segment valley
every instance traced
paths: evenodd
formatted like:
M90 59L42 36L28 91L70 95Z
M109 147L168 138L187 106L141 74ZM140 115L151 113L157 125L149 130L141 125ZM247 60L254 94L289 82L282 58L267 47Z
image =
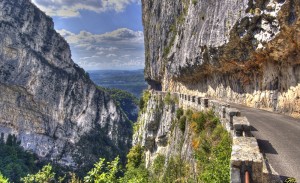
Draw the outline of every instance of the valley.
M96 71L88 71L89 74L92 81L96 84L103 87L110 88L115 88L119 89L124 90L133 94L137 97L138 97L139 99L142 94L143 90L147 89L147 83L145 82L144 75L144 71L142 70L100 70Z

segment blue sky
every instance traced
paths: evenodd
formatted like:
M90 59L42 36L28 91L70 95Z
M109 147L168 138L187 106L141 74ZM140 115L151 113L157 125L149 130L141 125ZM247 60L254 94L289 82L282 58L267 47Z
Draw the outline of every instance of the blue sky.
M72 57L74 61L86 70L103 70L108 69L125 70L140 69L144 68L144 45L141 9L141 4L139 0L31 0L35 4L48 15L52 17L55 24L55 28L67 41L70 45L72 53Z

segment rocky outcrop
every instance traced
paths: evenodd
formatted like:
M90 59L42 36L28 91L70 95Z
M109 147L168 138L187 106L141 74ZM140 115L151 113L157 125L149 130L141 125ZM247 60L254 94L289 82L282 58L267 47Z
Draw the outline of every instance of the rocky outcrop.
M137 130L133 136L133 145L140 144L144 148L146 161L145 159L146 168L150 168L153 164L158 155L163 155L166 161L170 160L173 157L178 157L182 160L189 163L190 167L191 177L195 171L196 161L194 157L194 151L192 148L192 137L190 127L187 125L183 132L179 125L178 120L176 117L176 111L178 110L178 106L174 101L167 102L165 97L166 93L152 92L149 100L146 105L145 111L141 112L137 124ZM175 97L171 97L171 100L175 99Z
M109 95L98 89L88 77L84 70L79 67L72 61L70 49L67 43L54 29L53 21L36 7L28 0L0 0L0 7L0 93L0 132L6 134L16 134L21 141L21 145L27 150L35 152L39 157L56 162L62 165L77 168L94 163L100 156L111 159L118 155L124 158L131 144L131 124L116 105Z
M299 29L300 23L300 2L293 0L245 0L241 1L235 0L210 1L198 0L191 0L175 1L171 0L161 1L157 0L151 1L143 0L143 17L146 53L145 76L150 85L155 89L161 87L163 91L179 92L194 95L200 95L245 104L249 106L286 113L300 118L300 58L299 53L300 47L299 43L300 35Z

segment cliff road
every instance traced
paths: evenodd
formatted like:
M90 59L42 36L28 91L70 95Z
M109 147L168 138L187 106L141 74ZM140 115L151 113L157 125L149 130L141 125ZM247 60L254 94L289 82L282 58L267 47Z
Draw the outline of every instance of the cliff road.
M247 117L252 127L252 133L257 139L260 148L263 153L265 153L267 159L274 169L280 176L283 181L286 177L295 177L299 182L300 178L299 170L300 166L300 158L299 154L300 150L300 123L299 119L295 119L291 117L266 111L235 104L230 104L231 106L240 110L243 115Z
M300 150L300 120L288 116L254 108L244 106L239 104L231 103L225 103L221 101L213 100L206 98L200 97L177 93L170 93L174 96L179 97L179 106L185 106L183 107L199 110L205 110L205 108L201 108L200 105L214 109L217 115L220 108L225 114L235 110L239 111L237 116L245 116L249 122L251 130L251 136L253 135L257 140L260 152L264 155L267 162L266 167L270 173L275 170L283 181L290 177L295 177L299 182L300 178L299 170L300 166L300 158L299 154ZM156 91L155 93L166 96L167 92L160 92ZM228 107L224 108L223 109L224 105Z

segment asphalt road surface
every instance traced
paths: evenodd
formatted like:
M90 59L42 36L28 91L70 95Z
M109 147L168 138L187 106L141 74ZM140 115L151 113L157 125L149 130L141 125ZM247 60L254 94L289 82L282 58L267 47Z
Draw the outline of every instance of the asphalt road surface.
M253 135L257 138L260 149L265 153L268 160L271 165L280 176L283 181L288 177L294 177L300 183L300 119L295 119L291 117L262 110L247 107L240 105L235 104L231 104L231 106L240 110L242 115L247 117L252 127L252 131Z

